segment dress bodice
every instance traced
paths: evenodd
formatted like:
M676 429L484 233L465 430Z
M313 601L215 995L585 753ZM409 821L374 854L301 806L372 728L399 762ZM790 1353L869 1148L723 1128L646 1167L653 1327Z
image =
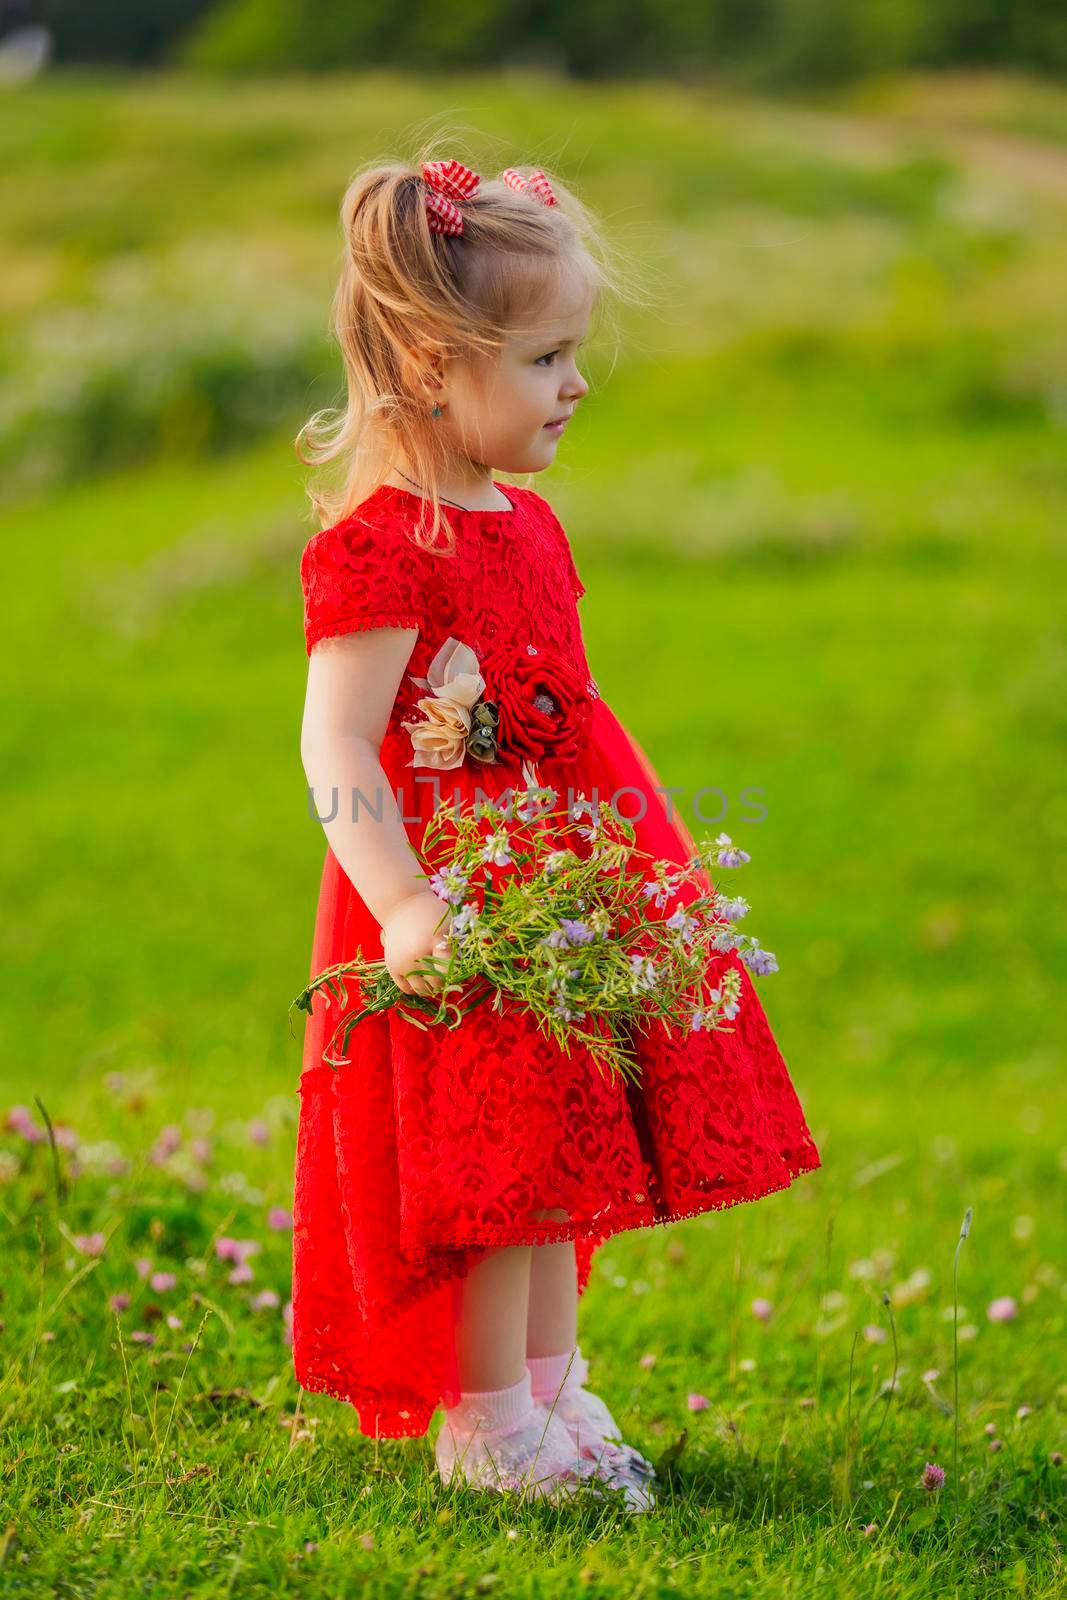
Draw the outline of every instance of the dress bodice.
M387 737L395 737L411 703L410 676L423 677L440 647L452 636L471 648L480 661L502 645L525 646L531 655L543 647L560 652L592 700L600 696L589 670L576 603L584 592L564 530L545 499L532 490L507 486L514 509L497 511L445 509L456 535L454 551L428 551L416 543L412 531L424 502L416 494L383 484L348 517L309 539L300 561L307 654L321 639L375 626L416 627L420 630L391 716Z

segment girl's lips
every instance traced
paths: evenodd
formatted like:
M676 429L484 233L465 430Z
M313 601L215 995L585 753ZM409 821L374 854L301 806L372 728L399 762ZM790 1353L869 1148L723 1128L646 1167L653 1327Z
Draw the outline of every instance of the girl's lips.
M570 419L563 419L560 421L547 424L545 426L549 431L560 432L564 429Z

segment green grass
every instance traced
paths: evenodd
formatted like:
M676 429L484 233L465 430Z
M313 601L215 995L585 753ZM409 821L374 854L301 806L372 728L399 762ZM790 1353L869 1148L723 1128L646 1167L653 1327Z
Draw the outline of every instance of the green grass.
M759 984L825 1164L785 1193L676 1226L616 1236L599 1252L579 1323L592 1380L636 1444L660 1459L688 1431L656 1513L647 1519L482 1502L437 1483L429 1440L369 1442L344 1406L296 1390L278 1308L250 1309L253 1289L288 1297L289 1235L266 1227L268 1208L289 1205L300 1047L286 1009L306 979L323 836L308 817L298 746L305 669L297 559L310 528L286 425L221 456L165 440L122 471L44 483L3 507L6 615L3 1097L78 1131L87 1170L58 1192L49 1149L0 1131L3 1506L0 1565L4 1595L476 1593L1049 1597L1062 1590L1064 1241L1062 1104L1065 660L1062 594L1067 356L1061 286L1067 200L1053 181L1067 95L936 86L920 81L819 111L646 86L582 90L524 79L452 84L466 123L500 131L505 158L564 147L585 199L621 225L659 283L659 308L625 318L617 365L596 349L580 426L539 488L562 516L589 592L580 605L592 672L670 785L724 791L723 825L754 857L735 882L782 970ZM0 343L97 294L98 275L125 250L179 268L210 232L215 262L256 260L261 297L307 295L325 319L336 203L351 166L442 105L442 87L398 80L234 87L56 78L0 104L15 153L0 181L7 258ZM975 1215L960 1261L959 1521L954 1517L952 1261L965 1206ZM220 1234L262 1241L249 1292L228 1284L213 1247ZM145 1155L165 1123L182 1127L183 1149L161 1167ZM151 1292L132 1266L141 1255L178 1275L175 1290ZM70 1241L99 1227L110 1239L95 1266ZM201 1187L186 1152L194 1135L214 1141ZM131 1160L127 1172L93 1171L107 1139ZM948 1473L933 1497L917 1481L928 1460ZM1019 1315L993 1323L985 1309L1007 1294Z

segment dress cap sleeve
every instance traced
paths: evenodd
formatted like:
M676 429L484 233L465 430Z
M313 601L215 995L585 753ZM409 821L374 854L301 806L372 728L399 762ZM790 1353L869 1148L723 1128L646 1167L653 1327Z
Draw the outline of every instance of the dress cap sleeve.
M580 599L587 591L578 572L568 537L562 524L549 503L544 497L532 490L525 490L526 495L535 502L540 509L544 518L554 530L558 541L575 599Z
M311 537L302 553L300 567L304 604L304 626L307 654L323 638L374 628L425 628L428 614L429 580L427 553L414 544L404 525L384 517L364 518L355 515Z
M574 589L575 599L579 599L585 594L586 590L577 569L569 543L567 541L566 548L571 578Z

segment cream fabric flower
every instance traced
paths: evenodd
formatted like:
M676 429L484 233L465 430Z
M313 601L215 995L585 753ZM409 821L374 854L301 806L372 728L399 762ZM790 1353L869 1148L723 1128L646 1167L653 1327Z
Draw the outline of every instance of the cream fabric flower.
M419 699L416 707L425 714L425 722L402 722L404 729L410 732L415 755L408 765L450 770L462 764L466 753L466 741L472 726L471 709L483 695L485 686L475 653L460 641L450 635L436 654L428 669L426 678L412 677L416 685L433 689L433 694Z
M478 659L474 651L450 635L436 654L428 669L426 678L413 677L413 681L420 687L432 689L437 696L451 700L470 709L484 692L485 683L478 669Z
M415 755L407 765L450 770L462 764L466 751L466 740L471 730L471 718L468 709L444 697L428 696L417 701L417 708L425 713L426 720L422 722L403 722L402 726L410 732Z

